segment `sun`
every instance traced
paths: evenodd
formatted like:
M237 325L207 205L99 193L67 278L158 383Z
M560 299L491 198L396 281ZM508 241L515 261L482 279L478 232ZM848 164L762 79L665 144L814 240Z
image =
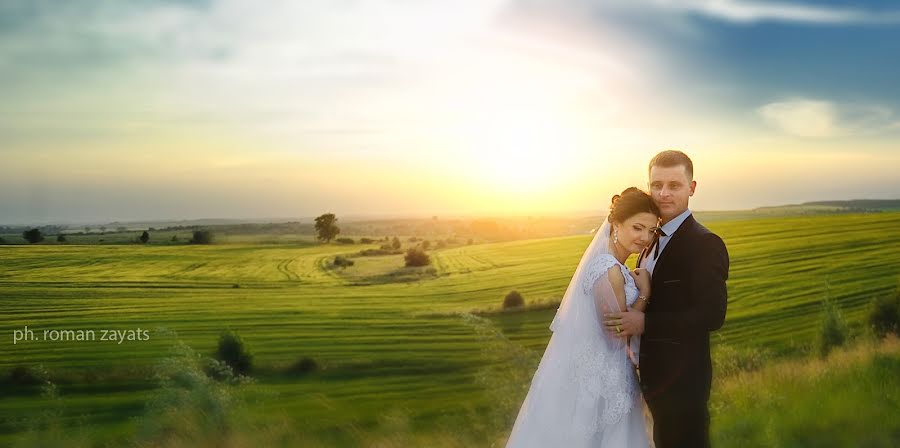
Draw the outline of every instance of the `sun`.
M548 114L532 111L514 110L496 111L477 124L470 137L469 150L472 157L470 162L476 176L485 184L498 191L527 193L547 189L562 179L573 146L574 132L559 122L559 117L553 117Z

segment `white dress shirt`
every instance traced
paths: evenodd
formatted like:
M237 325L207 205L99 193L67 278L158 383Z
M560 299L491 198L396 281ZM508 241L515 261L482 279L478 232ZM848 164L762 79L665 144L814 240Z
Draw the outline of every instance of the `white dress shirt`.
M652 274L658 259L661 256L673 234L678 230L683 223L692 213L690 209L687 209L686 211L669 221L660 228L667 236L661 236L659 242L658 241L659 247L658 256L654 258L653 254L655 250L650 253L645 259L644 267Z

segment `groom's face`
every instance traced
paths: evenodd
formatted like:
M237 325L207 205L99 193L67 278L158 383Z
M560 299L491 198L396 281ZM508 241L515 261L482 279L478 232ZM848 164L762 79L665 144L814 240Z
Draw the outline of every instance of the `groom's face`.
M677 166L669 167L652 166L650 170L649 183L650 195L660 210L663 223L667 222L688 209L689 199L693 194L697 183L688 177L686 168L682 165Z

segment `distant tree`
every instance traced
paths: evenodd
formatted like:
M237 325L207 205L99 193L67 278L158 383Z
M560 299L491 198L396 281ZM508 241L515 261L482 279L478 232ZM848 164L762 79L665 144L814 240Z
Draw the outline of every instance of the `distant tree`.
M428 250L429 250L431 244L430 241L426 240L423 240L421 244L422 245L422 249L427 251Z
M391 246L394 249L400 249L401 245L401 243L398 237L394 237L392 241Z
M405 264L407 267L424 266L429 265L431 262L430 258L427 253L418 247L413 248L409 248L406 253L405 257Z
M407 240L410 242L416 242L420 240L416 237L411 237Z
M6 244L6 240L4 238L0 237L0 244Z
M315 229L317 233L317 239L328 243L340 233L340 228L335 224L338 220L333 213L327 213L315 218Z
M471 238L470 237L467 241L467 245L472 245L473 243L473 239Z
M57 242L60 243L64 243L67 241L65 235L61 234L59 234L56 239Z
M193 235L191 241L192 244L212 244L214 240L214 234L209 230L203 229L193 230Z
M128 227L120 226L116 228L117 233L118 232L126 232Z
M139 238L140 242L144 244L145 244L149 241L150 237L149 232L145 230Z
M44 239L44 237L40 230L36 228L31 229L23 232L23 238L28 242L32 244L42 242Z
M86 233L90 233L91 228L89 226L85 226L84 228L84 232Z
M374 243L374 240L370 238L361 238L360 241L361 244L370 244Z
M100 229L101 233L105 233L105 232L107 228L106 226L101 226Z
M171 242L178 242L179 240L177 235L173 235L171 239Z
M900 289L892 295L880 297L872 303L868 316L868 322L873 332L877 337L882 338L891 333L900 336Z
M335 240L337 243L346 244L355 244L355 241L351 238L338 238Z
M511 308L520 307L524 305L524 299L520 293L514 290L506 295L503 302L503 308L506 309Z
M228 330L221 334L219 340L215 358L226 363L237 374L244 375L250 372L252 368L252 361L253 357L242 338L235 332Z

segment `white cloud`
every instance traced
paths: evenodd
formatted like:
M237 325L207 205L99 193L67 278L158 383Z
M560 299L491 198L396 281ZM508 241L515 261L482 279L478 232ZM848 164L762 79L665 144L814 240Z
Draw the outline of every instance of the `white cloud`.
M857 104L844 104L818 99L794 98L766 104L758 108L757 112L765 122L789 135L811 138L826 138L846 136L875 134L900 129L900 121L890 108L879 105Z
M649 0L653 5L663 8L697 14L732 22L743 23L751 23L768 21L819 24L883 24L900 23L900 10L884 12L876 12L863 9L812 5L799 3L726 0Z

